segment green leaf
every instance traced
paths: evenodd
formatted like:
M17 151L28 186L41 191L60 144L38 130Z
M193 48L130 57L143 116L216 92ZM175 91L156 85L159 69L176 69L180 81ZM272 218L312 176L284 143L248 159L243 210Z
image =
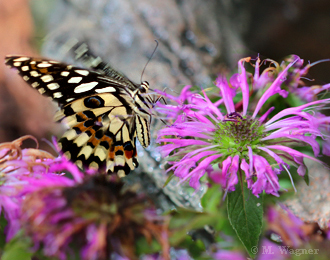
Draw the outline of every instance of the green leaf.
M170 181L175 177L174 172L171 172L169 176L163 186L164 189Z
M31 260L31 258L33 254L30 249L31 247L30 241L29 239L25 239L21 237L19 235L14 238L8 243L6 245L4 249L4 252L1 257L1 260L11 260L15 259L24 260Z
M237 235L245 247L251 257L255 257L254 248L258 246L259 237L261 233L262 228L263 210L263 203L262 194L260 194L258 198L252 194L251 190L246 187L246 183L241 180L239 184L235 186L236 190L234 192L230 192L227 197L227 202L228 216L231 224Z
M4 230L7 225L7 221L4 216L4 214L2 211L0 218L0 257L6 242L6 237L4 231Z
M183 248L187 250L192 258L193 259L201 259L201 255L206 252L204 251L206 250L204 244L199 240L196 241L191 238L190 236L186 236L184 240L179 246L181 248Z
M204 210L204 212L208 212L213 213L218 212L219 208L221 205L222 195L223 195L221 191L220 185L218 185L212 184L212 186L208 188L207 192L204 194L201 200L201 203Z
M136 254L139 256L143 254L151 254L156 253L162 250L162 248L160 244L154 238L151 242L151 243L147 241L145 237L140 237L136 242Z

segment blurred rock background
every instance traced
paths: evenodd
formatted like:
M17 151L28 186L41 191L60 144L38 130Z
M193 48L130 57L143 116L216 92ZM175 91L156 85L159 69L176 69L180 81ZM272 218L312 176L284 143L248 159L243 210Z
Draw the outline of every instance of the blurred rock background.
M62 45L72 37L87 42L96 53L134 81L140 82L141 73L155 47L155 38L160 44L143 77L155 90L167 87L178 93L182 86L189 84L205 87L222 71L235 69L240 58L251 55L278 60L290 54L296 54L308 61L313 62L322 59L330 58L330 2L326 0L283 0L269 1L255 0L251 1L235 0L167 0L161 1L147 0L17 0L10 1L0 0L0 59L9 54L16 54L42 56L69 63L75 62ZM39 139L61 134L62 130L60 125L53 123L52 118L55 108L49 101L27 86L15 72L6 68L0 61L0 142L12 140L26 134L32 134ZM165 179L159 155L152 144L147 150L140 149L139 154L144 159L138 169L140 178L151 181L143 186L150 192L169 199L176 205L190 206L199 210L199 197L203 190L194 197L184 191L178 192L175 183L160 191ZM315 83L322 84L330 82L330 62L320 64L310 70L309 78L316 78Z

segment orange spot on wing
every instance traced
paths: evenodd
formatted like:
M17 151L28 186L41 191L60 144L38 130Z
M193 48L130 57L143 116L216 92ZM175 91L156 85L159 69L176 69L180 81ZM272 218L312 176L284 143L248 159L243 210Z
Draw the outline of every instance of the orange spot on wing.
M85 113L80 112L76 114L84 120L90 119L84 114Z
M120 150L124 152L124 150L123 146L115 146L115 152L119 151Z
M78 124L74 126L74 128L78 128L81 132L84 132L90 129L92 127L86 127L84 126L84 122L80 122L82 123L78 123Z
M88 143L91 143L94 147L98 146L101 140L94 137L91 137Z
M39 68L37 69L41 72L39 73L47 74L51 74L48 70L47 68Z
M127 159L131 159L134 155L134 151L133 150L131 151L125 150L124 152L125 156Z

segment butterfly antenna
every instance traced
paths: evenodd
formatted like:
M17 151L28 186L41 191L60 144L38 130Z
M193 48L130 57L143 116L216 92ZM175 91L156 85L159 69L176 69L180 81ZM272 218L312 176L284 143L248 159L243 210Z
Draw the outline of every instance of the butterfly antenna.
M142 84L142 80L144 72L148 64L151 60L158 47L159 43L157 40L155 40L156 44L156 46L147 62L144 68L143 69L142 73L141 74L141 82Z

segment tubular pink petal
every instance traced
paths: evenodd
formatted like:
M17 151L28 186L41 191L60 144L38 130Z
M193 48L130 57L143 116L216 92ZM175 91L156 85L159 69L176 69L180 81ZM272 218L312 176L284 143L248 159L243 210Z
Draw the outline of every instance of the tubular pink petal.
M240 167L244 172L246 177L247 184L249 189L252 187L253 183L252 177L252 173L249 168L249 163L248 165L246 161L243 157Z
M222 156L218 154L215 155L212 155L206 158L200 162L199 162L198 166L182 179L182 181L184 181L191 177L192 175L204 170L209 166L211 162Z
M228 114L235 112L235 108L234 106L233 99L235 95L235 91L231 89L230 88L225 77L221 76L219 76L216 80L216 86L220 89L221 93L221 95L223 98L226 109Z
M228 170L227 177L227 182L226 189L228 191L233 191L235 190L235 186L238 182L238 178L237 173L239 166L239 156L237 155L235 155L232 160L231 164Z
M269 98L275 94L279 93L280 95L285 96L285 92L282 91L280 87L283 79L287 73L288 69L298 60L295 60L295 61L289 64L278 76L272 84L266 91L262 96L256 106L256 108L252 116L252 118L255 118L258 113L263 105Z
M295 134L286 134L280 133L276 135L274 135L270 138L264 138L263 140L273 139L278 138L286 138L294 140L299 140L308 144L312 147L314 154L314 156L318 156L320 152L320 149L319 144L315 139L315 137L299 135Z
M283 128L285 131L286 129L303 128L307 128L305 127L311 128L309 127L314 126L310 123L312 122L300 120L302 119L300 118L296 118L292 117L292 118L280 120L271 124L267 126L266 126L265 130L266 132L278 129L280 129L281 132ZM316 129L318 128L314 127L312 127Z
M173 166L166 170L167 172L177 167L182 164L187 164L191 161L193 161L195 165L200 159L202 159L204 157L209 156L217 152L215 151L204 151L193 157L185 159L175 163Z
M247 111L249 103L249 86L247 80L246 72L245 68L243 64L243 61L249 62L250 60L250 58L245 58L247 59L241 59L238 64L241 71L241 72L239 75L239 80L240 84L239 85L242 91L243 107L242 115L245 116L246 116ZM233 110L232 112L234 112Z
M330 140L328 139L326 139L323 143L322 149L322 153L327 156L330 156Z
M204 152L206 150L211 150L210 152L217 153L217 151L214 151L210 149L212 149L217 147L219 145L213 145L215 146L210 146L201 148L188 153L189 154L187 154L180 160L183 160L196 154L197 153ZM211 154L213 153L209 153Z
M168 144L164 145L160 147L159 146L157 150L161 153L161 155L164 157L168 156L172 151L180 147L181 146L179 146L175 144Z
M276 196L278 196L277 192L279 188L278 180L277 176L273 171L271 167L265 158L261 156L255 155L254 156L254 168L256 169L257 179L257 180L253 185L254 194L259 194L264 190L268 193L270 193ZM267 189L267 183L269 183L270 187L269 185Z
M192 134L192 129L186 128L187 129L171 128L165 128L159 133L162 135L173 135L183 137L188 137L193 135L194 136L203 139L208 139L211 137L205 134L199 133L199 131L196 131L193 133ZM200 131L200 132L204 132L202 131Z
M260 67L260 58L258 57L256 61L255 68L254 78L254 82L257 82L260 76L260 72L259 74L260 70L259 71Z
M277 120L285 116L289 115L296 114L307 108L317 104L325 105L330 102L330 99L323 99L325 100L320 100L312 102L302 105L298 107L294 107L285 109L280 112L271 118L265 125L268 125Z
M246 147L248 148L249 164L249 168L251 174L253 171L253 152L251 147L250 146Z
M259 149L264 151L270 155L270 156L274 158L274 159L278 164L280 167L281 169L282 165L285 165L286 164L277 154L265 147L259 147L261 146L257 147Z
M259 122L261 123L265 123L264 122L267 118L270 113L276 108L274 107L270 107L272 108L269 108L267 112L259 118Z
M159 138L161 139L157 140L158 144L160 142L173 142L175 144L179 145L181 147L192 145L209 145L209 143L204 141L189 139L184 139L164 138Z
M291 148L285 146L279 145L268 145L267 148L276 150L280 150L285 152L292 156L293 158L298 157L304 157L320 163L323 164L320 160L317 159L306 154L300 152Z
M219 120L223 120L224 117L223 116L219 109L211 102L205 93L205 92L203 89L202 91L204 95L204 97L207 103L209 109L216 115L217 115Z
M194 114L198 122L201 122L206 124L207 126L208 124L208 127L213 129L214 130L215 128L213 123L208 119L200 113L196 113Z

